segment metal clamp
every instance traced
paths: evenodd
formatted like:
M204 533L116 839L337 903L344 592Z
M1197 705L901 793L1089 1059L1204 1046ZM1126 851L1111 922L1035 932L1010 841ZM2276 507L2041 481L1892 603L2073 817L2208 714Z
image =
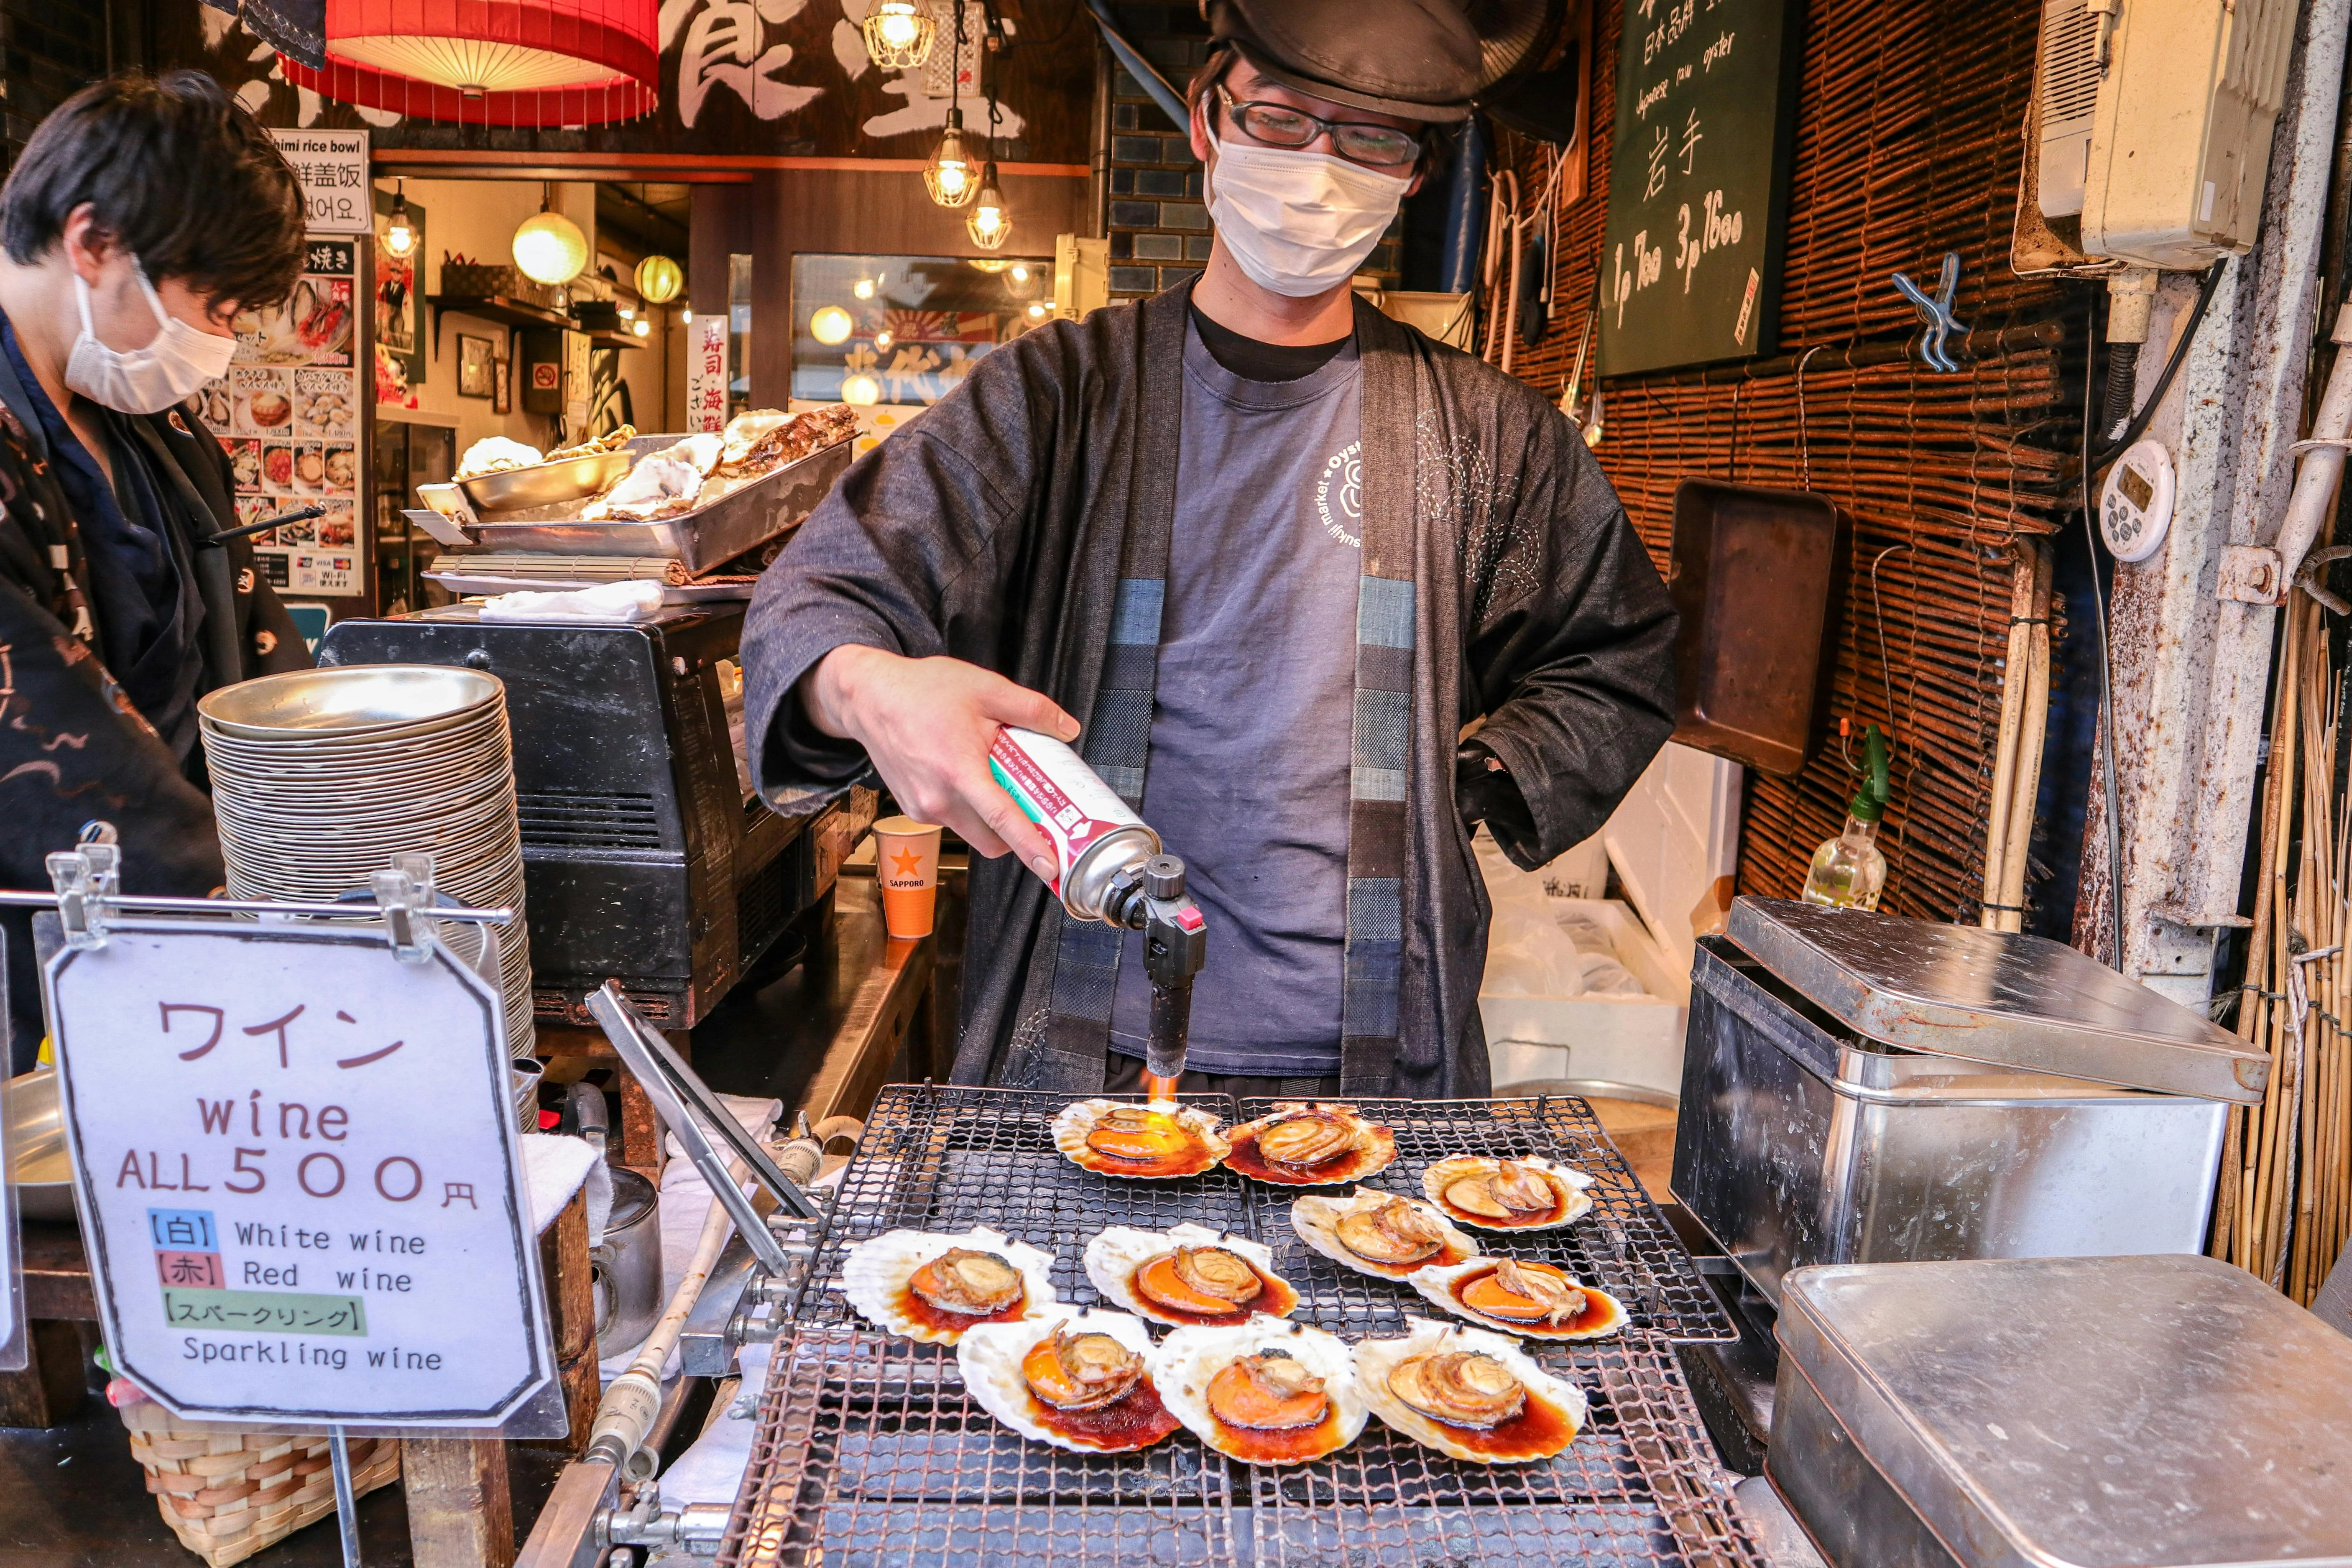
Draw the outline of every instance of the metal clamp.
M403 852L393 855L393 868L372 873L369 884L383 918L394 954L402 962L417 965L428 962L436 927L428 913L434 896L434 858L429 853Z
M120 890L120 847L111 824L95 820L83 827L76 849L48 853L45 860L54 888L67 946L75 950L93 951L106 946L107 924Z
M1903 271L1891 274L1892 284L1913 304L1926 326L1919 343L1920 357L1930 369L1945 374L1959 374L1964 366L1948 352L1947 342L1968 337L1968 328L1953 315L1961 261L1958 251L1947 251L1942 261L1937 293L1931 298Z
M698 1557L715 1557L731 1511L731 1505L723 1503L697 1503L672 1510L664 1510L657 1484L650 1480L640 1486L629 1509L610 1509L600 1518L599 1548L621 1546L672 1547Z

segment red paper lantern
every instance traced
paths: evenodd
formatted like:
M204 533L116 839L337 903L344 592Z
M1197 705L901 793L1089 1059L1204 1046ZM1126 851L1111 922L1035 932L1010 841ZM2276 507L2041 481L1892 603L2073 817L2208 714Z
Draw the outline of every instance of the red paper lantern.
M432 120L503 126L574 126L624 120L649 113L658 105L657 0L327 0L325 70L314 70L284 55L280 62L288 80L334 100Z

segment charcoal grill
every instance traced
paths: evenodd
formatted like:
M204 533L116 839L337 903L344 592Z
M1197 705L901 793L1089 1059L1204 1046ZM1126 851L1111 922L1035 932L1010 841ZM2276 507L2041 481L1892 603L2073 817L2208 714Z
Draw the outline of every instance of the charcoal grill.
M1631 1321L1618 1339L1532 1352L1586 1392L1591 1416L1574 1445L1548 1464L1494 1468L1459 1464L1371 1422L1355 1445L1315 1464L1275 1470L1234 1464L1181 1434L1138 1455L1077 1455L1027 1442L996 1424L964 1391L952 1350L894 1338L863 1325L836 1289L846 1247L890 1229L959 1230L983 1224L1053 1251L1058 1293L1083 1305L1100 1300L1079 1264L1084 1241L1110 1224L1160 1228L1187 1220L1265 1241L1302 1299L1294 1316L1353 1339L1402 1333L1406 1314L1434 1315L1408 1288L1349 1272L1307 1250L1288 1226L1290 1193L1247 1182L1223 1169L1175 1182L1108 1179L1075 1166L1053 1146L1046 1126L1065 1095L895 1085L877 1100L773 1360L750 1466L719 1560L743 1568L1011 1564L1316 1568L1328 1564L1667 1563L1734 1567L1764 1563L1738 1518L1672 1349L1675 1340L1730 1339L1733 1327L1583 1101L1567 1096L1444 1102L1357 1100L1363 1113L1395 1131L1400 1158L1368 1185L1416 1194L1424 1166L1447 1153L1541 1154L1591 1173L1593 1209L1570 1228L1517 1241L1481 1235L1490 1252L1549 1258L1620 1297ZM1230 1123L1266 1112L1274 1102L1185 1096Z

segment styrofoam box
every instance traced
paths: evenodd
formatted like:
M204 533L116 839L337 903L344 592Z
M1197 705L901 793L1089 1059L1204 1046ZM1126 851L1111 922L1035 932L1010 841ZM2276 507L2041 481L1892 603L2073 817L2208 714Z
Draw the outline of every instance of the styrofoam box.
M1628 905L1617 900L1562 899L1559 906L1588 914L1608 931L1621 960L1650 994L1643 995L1583 995L1560 997L1480 996L1480 1011L1489 1047L1494 1092L1537 1080L1571 1079L1618 1083L1674 1096L1680 1089L1683 1045L1690 990L1688 976L1668 959Z

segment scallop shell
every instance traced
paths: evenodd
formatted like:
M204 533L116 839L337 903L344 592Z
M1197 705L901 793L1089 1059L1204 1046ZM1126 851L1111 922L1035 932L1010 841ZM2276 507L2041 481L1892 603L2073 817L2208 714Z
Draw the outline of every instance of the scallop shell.
M843 1263L841 1290L861 1315L889 1332L923 1342L955 1343L966 1331L942 1331L909 1320L901 1310L898 1299L917 1268L955 1247L991 1252L1005 1258L1024 1278L1023 1317L1006 1322L1035 1321L1060 1306L1050 1275L1053 1256L983 1226L955 1235L898 1229L850 1247Z
M1348 1345L1329 1332L1260 1315L1239 1326L1187 1326L1171 1332L1155 1352L1150 1372L1164 1405L1204 1446L1251 1463L1305 1463L1347 1447L1360 1436L1370 1413L1356 1386L1352 1355ZM1259 1461L1236 1452L1206 1405L1206 1391L1212 1378L1235 1360L1268 1349L1282 1349L1323 1380L1338 1417L1330 1442L1315 1453L1283 1461Z
M1150 1109L1171 1112L1181 1123L1199 1134L1202 1146L1201 1162L1192 1168L1175 1171L1143 1173L1122 1168L1088 1147L1085 1140L1097 1120L1108 1110L1134 1103L1098 1098L1077 1101L1065 1107L1053 1119L1049 1127L1056 1147L1076 1163L1102 1174L1133 1180L1175 1179L1198 1174L1214 1167L1230 1152L1230 1142L1220 1129L1216 1118L1206 1110L1168 1100L1150 1100Z
M1395 1135L1389 1127L1364 1119L1350 1103L1323 1101L1279 1101L1268 1115L1227 1130L1229 1142L1238 1144L1247 1136L1254 1145L1255 1134L1268 1123L1292 1111L1313 1110L1339 1113L1371 1135L1370 1147L1360 1148L1330 1163L1328 1168L1307 1170L1297 1174L1235 1168L1250 1179L1287 1186L1328 1186L1366 1180L1388 1167L1396 1158Z
M1180 1224L1162 1233L1127 1226L1109 1226L1087 1242L1083 1261L1087 1278L1104 1296L1131 1312L1160 1323L1181 1328L1203 1326L1167 1313L1133 1289L1133 1275L1143 1264L1179 1247L1218 1247L1242 1256L1267 1278L1291 1291L1294 1299L1280 1317L1296 1309L1296 1289L1273 1270L1271 1248L1260 1243L1192 1224Z
M1580 1388L1543 1370L1511 1340L1502 1335L1408 1315L1406 1337L1397 1340L1369 1340L1354 1346L1358 1394L1367 1407L1386 1425L1419 1443L1463 1461L1488 1464L1525 1463L1551 1458L1565 1448L1585 1424L1588 1405ZM1388 1379L1394 1367L1411 1356L1453 1351L1483 1353L1503 1363L1532 1395L1551 1403L1567 1415L1571 1429L1568 1438L1555 1446L1532 1444L1523 1451L1499 1452L1468 1447L1451 1428L1406 1405L1389 1389Z
M1457 1224L1472 1226L1482 1229L1519 1233L1564 1228L1591 1210L1593 1202L1585 1189L1593 1184L1594 1178L1580 1170L1555 1163L1538 1155L1521 1158L1515 1163L1543 1174L1560 1194L1564 1206L1560 1217L1534 1224L1500 1224L1468 1215L1444 1204L1442 1194L1458 1177L1494 1168L1502 1162L1490 1156L1455 1155L1436 1161L1423 1173L1423 1187L1427 1199Z
M1427 1261L1415 1265L1387 1265L1362 1258L1349 1248L1338 1235L1338 1221L1359 1208L1375 1208L1400 1195L1360 1187L1340 1198L1307 1194L1295 1200L1290 1210L1290 1224L1302 1241L1314 1251L1356 1271L1385 1279L1402 1279L1432 1265ZM1447 1246L1463 1252L1465 1261L1481 1255L1479 1242L1456 1227L1439 1207L1407 1198L1412 1206L1437 1221L1445 1232Z
M1115 1451L1078 1442L1035 1421L1022 1364L1036 1343L1066 1325L1074 1332L1104 1332L1147 1359L1145 1380L1150 1381L1153 1347L1148 1326L1133 1316L1099 1308L1078 1312L1066 1304L1056 1303L1045 1315L1018 1321L983 1324L965 1331L956 1349L959 1364L968 1392L995 1420L1029 1439L1080 1454Z
M1407 1282L1433 1304L1460 1318L1519 1337L1554 1342L1589 1340L1615 1334L1625 1326L1628 1316L1622 1303L1606 1290L1576 1280L1579 1288L1601 1298L1609 1308L1608 1316L1600 1326L1584 1329L1554 1329L1496 1318L1475 1311L1453 1295L1452 1284L1467 1271L1492 1266L1496 1259L1483 1257L1448 1267L1425 1268L1408 1278Z

